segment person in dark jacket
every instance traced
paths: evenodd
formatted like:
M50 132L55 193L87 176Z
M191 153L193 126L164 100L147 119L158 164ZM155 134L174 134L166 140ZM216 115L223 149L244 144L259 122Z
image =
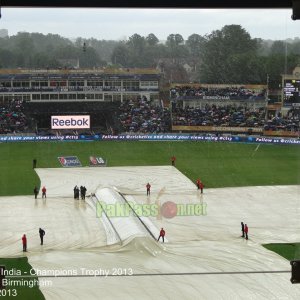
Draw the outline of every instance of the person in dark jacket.
M245 223L241 222L241 226L242 236L240 237L245 237L244 224Z
M86 200L85 199L86 192L87 190L85 186L80 186L80 195L82 200Z
M45 233L45 231L41 228L39 228L39 232L41 243L42 246L43 244L43 240Z
M79 189L77 185L74 187L74 199L79 200Z
M35 186L33 192L34 190L35 199L37 199L38 191L39 193L37 186Z

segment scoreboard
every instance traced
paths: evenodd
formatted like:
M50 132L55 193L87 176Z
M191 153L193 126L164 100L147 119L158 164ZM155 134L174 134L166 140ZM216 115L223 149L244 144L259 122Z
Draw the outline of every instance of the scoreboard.
M283 91L283 105L286 106L300 106L300 79L286 79L284 80Z

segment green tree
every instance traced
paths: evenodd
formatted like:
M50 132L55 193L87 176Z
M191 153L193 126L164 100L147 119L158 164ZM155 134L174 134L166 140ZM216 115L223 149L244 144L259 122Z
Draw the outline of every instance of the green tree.
M101 67L107 64L103 61L98 54L94 48L88 46L85 51L80 51L79 54L80 67L86 68Z
M266 71L269 76L269 87L272 88L278 88L281 84L282 79L281 74L291 74L294 68L298 65L299 61L299 55L289 54L291 55L286 56L282 54L273 54L265 58L265 61Z
M144 37L143 37L138 34L135 34L130 37L127 43L130 49L132 50L134 55L141 55L143 52L145 48L146 42Z
M157 45L159 41L157 37L152 33L150 33L146 38L146 40L149 46L155 46Z
M111 59L112 63L116 65L118 64L124 67L129 67L129 51L127 45L121 42L115 47L112 53Z
M170 34L167 38L166 46L167 48L167 52L170 54L168 55L171 59L172 58L173 63L178 64L181 58L187 57L188 55L188 51L185 45L184 46L184 41L183 37L179 34Z
M14 53L9 50L0 48L0 67L3 68L8 68L12 66L14 66L15 60L15 58Z
M252 71L250 68L249 57L254 59L258 45L257 40L251 38L249 33L239 25L226 25L220 30L213 31L210 35L206 36L206 41L203 46L202 57L202 62L200 72L200 77L201 81L209 83L247 83L248 79L247 74Z
M270 54L273 55L280 54L284 55L286 52L286 46L287 46L285 42L283 41L281 41L277 40L279 41L274 41L274 42L270 48Z
M196 70L196 67L200 62L202 48L203 48L206 41L205 38L197 34L191 34L186 41L186 45L189 52L189 60L192 63L194 71Z

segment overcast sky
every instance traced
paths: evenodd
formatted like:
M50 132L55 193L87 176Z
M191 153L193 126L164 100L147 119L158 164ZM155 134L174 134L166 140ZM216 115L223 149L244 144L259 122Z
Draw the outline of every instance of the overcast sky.
M166 40L167 36L172 33L178 33L182 35L185 40L189 35L196 33L202 35L209 34L214 30L221 29L224 25L239 24L254 38L281 40L288 38L300 37L300 20L294 22L291 18L292 11L288 9L212 9L112 9L95 9L65 8L57 9L53 8L49 9L27 8L2 8L2 17L0 20L0 29L8 29L9 36L17 34L20 31L58 34L67 38L74 38L79 37L112 40L118 40L127 38L136 33L146 37L149 33L153 33L161 40Z

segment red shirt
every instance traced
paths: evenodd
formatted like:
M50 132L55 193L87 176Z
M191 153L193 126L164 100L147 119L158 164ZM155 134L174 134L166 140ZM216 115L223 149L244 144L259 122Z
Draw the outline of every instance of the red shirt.
M201 181L200 179L197 179L196 184L199 185L200 185Z
M199 184L200 189L203 189L204 185L201 181Z
M150 189L151 187L152 186L148 183L146 186L147 189Z
M160 231L160 236L165 236L165 232L162 228Z
M22 242L24 246L27 242L27 239L25 235L22 237Z
M245 226L244 228L244 232L247 233L248 233L248 226Z
M46 192L46 188L44 187L43 186L42 192L45 193Z
M174 156L171 157L172 162L175 162L176 161L176 157Z

